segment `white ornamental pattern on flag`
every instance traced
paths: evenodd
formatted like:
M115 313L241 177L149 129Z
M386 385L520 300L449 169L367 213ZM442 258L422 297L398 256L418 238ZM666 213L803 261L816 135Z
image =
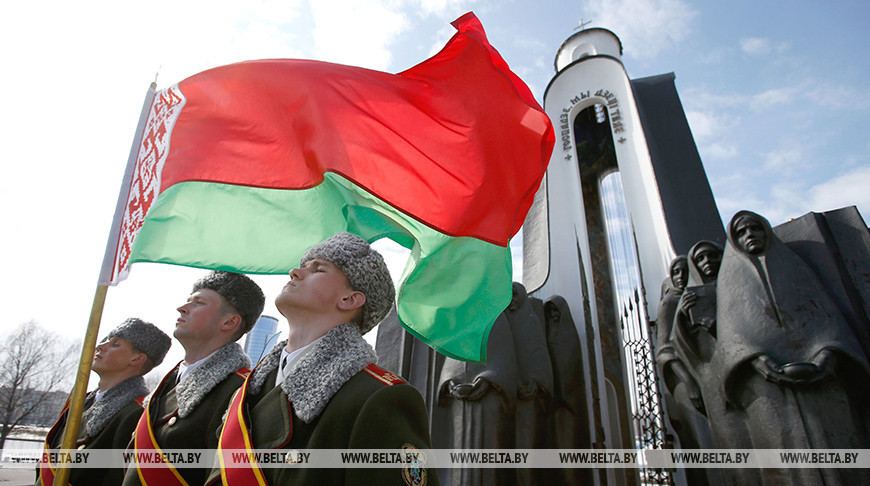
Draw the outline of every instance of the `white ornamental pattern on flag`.
M176 84L156 94L145 127L138 153L120 230L120 235L116 251L111 281L117 283L126 278L129 268L129 262L133 241L143 224L146 215L160 190L160 176L168 151L172 129L187 100Z

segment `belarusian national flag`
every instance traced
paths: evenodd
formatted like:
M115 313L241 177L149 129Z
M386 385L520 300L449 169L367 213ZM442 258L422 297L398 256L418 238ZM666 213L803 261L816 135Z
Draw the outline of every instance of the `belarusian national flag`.
M478 19L470 12L453 23L458 31L439 54L398 75L308 60L264 60L238 63L205 71L156 94L150 110L133 172L109 284L122 280L132 262L148 261L259 274L282 274L295 267L306 248L339 232L351 231L370 241L387 237L412 251L398 290L398 314L405 328L445 355L466 360L484 360L490 326L511 300L511 261L508 242L521 226L546 169L554 141L551 123L528 89L489 43Z

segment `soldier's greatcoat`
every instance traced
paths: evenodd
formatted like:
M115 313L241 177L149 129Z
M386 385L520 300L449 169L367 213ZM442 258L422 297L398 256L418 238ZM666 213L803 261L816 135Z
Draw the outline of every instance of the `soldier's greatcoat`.
M345 324L328 331L299 362L279 386L275 386L279 358L286 342L280 343L265 357L251 374L243 407L247 417L253 448L295 450L322 449L430 449L428 420L423 401L418 391L397 377L371 364L377 359L375 353L363 339L355 325ZM371 469L334 468L305 468L289 466L280 468L264 467L262 471L267 483L273 485L410 484L438 484L435 471L412 467ZM221 484L220 469L214 469L207 484Z
M232 395L244 381L250 361L239 344L232 342L217 350L181 381L177 383L178 366L173 368L154 392L150 400L152 427L155 439L161 449L217 449L217 431L220 427L225 410ZM190 485L203 484L209 468L186 468L176 468L182 478ZM131 466L127 471L123 482L124 486L141 484L137 468Z
M95 391L90 392L85 399L84 410L76 441L75 448L90 449L125 449L143 409L142 404L148 390L141 375L128 379L107 390L98 403L94 403ZM121 468L107 469L95 468L71 468L68 483L74 485L94 485L115 486L121 483L125 471ZM46 443L53 449L60 449L69 410L65 410L47 436ZM42 484L37 467L36 486Z

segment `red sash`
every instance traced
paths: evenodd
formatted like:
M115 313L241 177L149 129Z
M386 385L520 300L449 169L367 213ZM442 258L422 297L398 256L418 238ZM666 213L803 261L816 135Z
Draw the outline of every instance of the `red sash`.
M221 478L224 485L256 485L263 486L267 485L260 467L253 455L254 450L244 412L244 403L247 393L247 388L250 376L233 397L227 412L227 417L221 432L218 447L218 455L221 466ZM398 376L379 367L372 363L363 369L366 373L387 385L392 385L406 382ZM224 450L244 450L248 452L248 460L241 464L236 464L229 469L225 465ZM290 433L292 437L292 428Z
M171 371L161 382L139 420L134 436L134 459L138 475L143 486L188 486L188 484L182 477L176 468L161 453L159 456L160 462L155 466L140 468L138 464L138 452L143 451L162 451L155 438L151 420L152 408L157 400L157 391L162 390L165 381L172 375ZM242 378L246 378L251 371L246 368L241 368L234 373Z
M151 467L139 468L138 457L140 452L151 451L161 451L153 432L151 416L153 407L158 400L156 392L162 390L166 381L174 373L170 372L164 378L158 386L138 422L134 435L134 460L139 478L143 486L164 486L188 486L175 467L160 453L160 461L156 467L152 463Z
M69 397L63 407L58 419L49 431L44 442L44 453L43 457L44 461L40 461L39 468L40 475L39 476L41 486L52 486L54 479L55 468L51 462L48 452L51 448L49 441L53 439L55 435L59 430L64 417L68 410L71 397Z
M253 447L244 414L244 402L250 377L250 374L241 387L234 395L228 408L225 422L220 435L217 451L221 467L221 480L224 485L250 485L267 486L263 473L252 453ZM248 461L230 468L226 467L225 463L224 450L244 450L249 452Z

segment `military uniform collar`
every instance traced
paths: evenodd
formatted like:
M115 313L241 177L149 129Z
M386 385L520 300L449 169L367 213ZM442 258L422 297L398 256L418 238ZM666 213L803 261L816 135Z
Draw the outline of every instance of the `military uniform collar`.
M295 415L305 423L309 423L321 414L332 397L348 380L368 365L377 361L376 354L369 344L363 339L357 326L350 323L345 323L330 330L321 338L313 343L291 371L284 378L280 385L292 405ZM285 341L280 343L264 358L253 372L248 386L250 393L256 394L261 391L270 372L277 368L282 349L287 345Z
M241 368L246 368L250 366L250 360L238 343L232 342L220 348L206 358L200 361L195 368L190 370L185 376L175 387L175 393L178 406L178 416L183 418L189 415L207 394L225 379L229 375Z
M84 420L86 427L87 434L92 437L99 433L112 417L133 400L142 396L147 395L149 391L142 376L135 376L125 380L103 393L99 400L95 400L85 413ZM95 398L96 392L92 392L93 397L88 398Z

